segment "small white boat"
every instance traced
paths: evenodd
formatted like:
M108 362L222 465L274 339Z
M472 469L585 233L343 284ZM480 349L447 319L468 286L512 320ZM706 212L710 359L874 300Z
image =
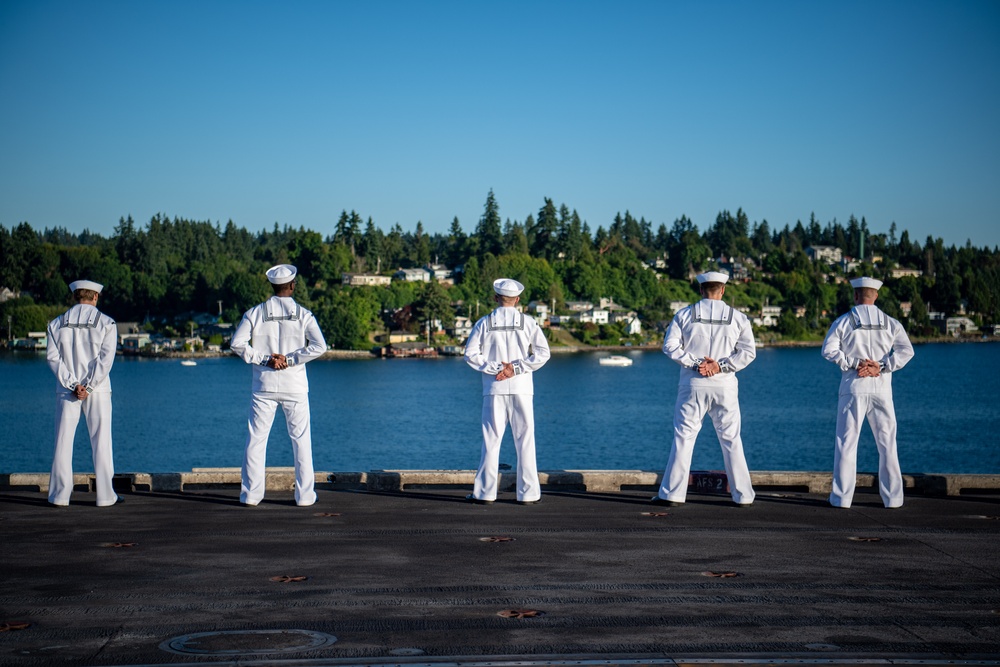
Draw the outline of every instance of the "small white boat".
M599 358L599 364L603 366L617 366L624 367L633 365L633 360L628 357L620 355L610 355L610 356Z
M181 363L182 366L196 366L197 362L193 360L182 360Z

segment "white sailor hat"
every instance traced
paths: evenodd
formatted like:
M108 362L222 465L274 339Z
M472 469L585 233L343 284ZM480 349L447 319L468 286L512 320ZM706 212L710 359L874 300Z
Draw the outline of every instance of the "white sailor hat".
M101 293L103 289L103 285L89 280L78 280L69 284L69 288L72 293L79 289L85 289L94 291L98 293Z
M712 271L697 275L697 281L701 284L708 282L712 282L726 284L729 278L729 275L724 273Z
M869 277L858 277L849 281L853 288L857 289L864 288L872 288L876 290L880 289L884 285L882 281Z
M502 296L512 297L519 296L524 289L523 285L517 281L512 279L502 278L494 281L493 285L495 293Z
M282 285L293 281L297 274L297 267L287 264L281 264L271 267L266 273L267 277L270 283L277 285Z

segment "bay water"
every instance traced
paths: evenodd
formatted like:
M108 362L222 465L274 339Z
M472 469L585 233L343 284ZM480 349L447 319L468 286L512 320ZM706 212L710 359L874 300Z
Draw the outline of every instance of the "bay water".
M314 456L317 471L365 471L383 469L475 469L480 455L481 380L460 358L375 360L371 359L314 361L308 365ZM600 352L556 354L535 376L535 410L539 469L663 469L669 453L679 367L657 351L628 351L634 362L630 368L599 366ZM177 360L118 357L112 370L114 455L117 472L174 472L200 467L237 467L241 465L250 395L251 369L236 357L199 359L196 366L184 366ZM900 459L904 473L1000 473L1000 448L995 441L1000 428L1000 344L929 344L916 346L916 357L893 377ZM832 465L839 369L822 359L818 348L762 348L753 364L739 374L744 446L751 470L828 471ZM0 473L49 471L54 437L55 382L42 354L20 353L0 354ZM723 461L710 420L706 419L695 449L692 469L721 470ZM280 410L272 429L266 462L270 466L291 466L291 449ZM74 452L74 471L92 472L89 442L81 419ZM877 471L877 452L868 426L864 428L859 453L859 471ZM508 431L500 462L515 465L514 448Z

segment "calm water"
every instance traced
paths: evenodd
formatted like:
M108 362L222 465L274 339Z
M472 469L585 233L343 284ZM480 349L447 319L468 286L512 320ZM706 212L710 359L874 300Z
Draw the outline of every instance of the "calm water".
M431 360L316 361L309 364L315 462L317 470L358 471L377 469L471 469L479 462L481 387L479 376L457 358ZM535 377L536 434L540 469L662 469L668 458L678 367L659 352L633 352L634 365L627 368L599 367L597 354L556 355ZM241 360L231 357L198 361L197 367L182 367L179 361L118 358L113 369L115 462L118 472L181 472L196 467L233 467L241 464L252 371ZM915 359L894 378L901 465L908 472L1000 473L1000 450L993 440L1000 431L1000 345L918 345ZM831 469L839 371L812 349L760 349L756 362L739 374L745 450L752 470L827 470ZM0 401L0 472L45 472L50 468L54 423L54 379L41 355L0 354L0 372L5 390ZM706 420L694 454L694 469L722 469L721 456L710 421ZM290 446L279 410L268 450L268 466L291 466ZM76 471L93 471L82 419L73 458ZM875 445L866 426L862 437L859 470L877 470ZM509 433L500 460L515 463Z

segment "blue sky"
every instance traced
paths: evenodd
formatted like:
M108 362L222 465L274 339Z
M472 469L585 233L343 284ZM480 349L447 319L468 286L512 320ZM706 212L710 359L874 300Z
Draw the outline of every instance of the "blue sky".
M154 213L261 229L285 224L329 233L341 211L354 209L387 231L393 224L445 232L456 215L467 233L474 229L492 187L503 218L522 221L550 199L577 210L593 229L609 225L618 211L670 226L683 213L704 231L720 211L744 208L751 221L782 227L815 214L821 223L864 216L873 232L887 232L892 221L922 242L929 234L953 244L1000 246L1000 1L738 2L416 2L92 1L0 0L0 224L92 230L109 236L120 217L130 215L143 226Z

